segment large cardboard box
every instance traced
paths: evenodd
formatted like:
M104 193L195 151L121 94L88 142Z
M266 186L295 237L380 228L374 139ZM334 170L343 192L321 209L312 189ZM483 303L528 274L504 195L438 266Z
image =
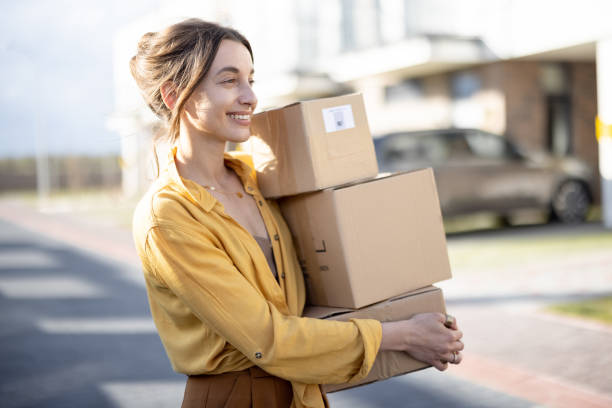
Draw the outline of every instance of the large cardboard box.
M299 102L277 109L265 111L254 116L251 125L252 135L250 145L260 190L265 197L274 198L318 190L356 180L375 177L378 172L377 162L372 138L367 121L362 94L351 94L342 96Z
M313 193L287 198L280 201L281 210L291 230L306 281L309 303L313 305L358 308L450 278L451 274L446 244L446 240L434 177L431 168L412 172L397 174L360 183L336 187Z
M431 286L412 292L404 294L359 310L321 307L307 307L304 312L304 316L345 321L355 318L370 319L376 319L382 322L402 320L407 319L418 313L433 312L445 313L445 305L442 292L439 288ZM429 367L427 363L416 360L406 353L397 351L381 351L378 355L372 368L367 377L360 381L353 383L326 385L322 388L327 392L332 392L377 381Z

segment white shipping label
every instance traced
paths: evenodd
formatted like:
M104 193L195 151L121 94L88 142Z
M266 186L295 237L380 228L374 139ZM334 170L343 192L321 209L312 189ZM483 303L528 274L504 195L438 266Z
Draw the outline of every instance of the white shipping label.
M346 129L355 128L355 123L351 105L343 105L341 106L322 109L323 118L326 132L328 133Z

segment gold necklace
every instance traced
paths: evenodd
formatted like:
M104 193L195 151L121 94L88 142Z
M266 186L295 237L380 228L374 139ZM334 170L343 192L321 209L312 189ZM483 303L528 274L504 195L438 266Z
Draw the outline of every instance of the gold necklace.
M214 186L206 185L207 186L202 186L206 189L220 193L225 194L235 195L239 198L243 198L244 196L245 195L241 192L232 192L220 190Z

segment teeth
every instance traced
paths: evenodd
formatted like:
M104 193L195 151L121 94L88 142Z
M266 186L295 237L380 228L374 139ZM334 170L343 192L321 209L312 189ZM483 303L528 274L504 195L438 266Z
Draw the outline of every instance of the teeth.
M230 118L241 120L248 120L250 117L250 115L245 115L229 114Z

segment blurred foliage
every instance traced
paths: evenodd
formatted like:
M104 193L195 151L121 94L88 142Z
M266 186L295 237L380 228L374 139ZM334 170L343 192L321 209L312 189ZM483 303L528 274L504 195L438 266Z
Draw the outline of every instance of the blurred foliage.
M91 187L108 187L119 186L121 182L121 170L119 164L119 159L115 154L105 156L52 156L45 158L48 174L41 176L48 177L50 190L79 189ZM0 192L33 190L37 188L37 160L33 157L25 158L8 158L0 160Z
M550 306L549 310L555 313L589 319L612 325L612 296L598 298L575 302L559 304Z

